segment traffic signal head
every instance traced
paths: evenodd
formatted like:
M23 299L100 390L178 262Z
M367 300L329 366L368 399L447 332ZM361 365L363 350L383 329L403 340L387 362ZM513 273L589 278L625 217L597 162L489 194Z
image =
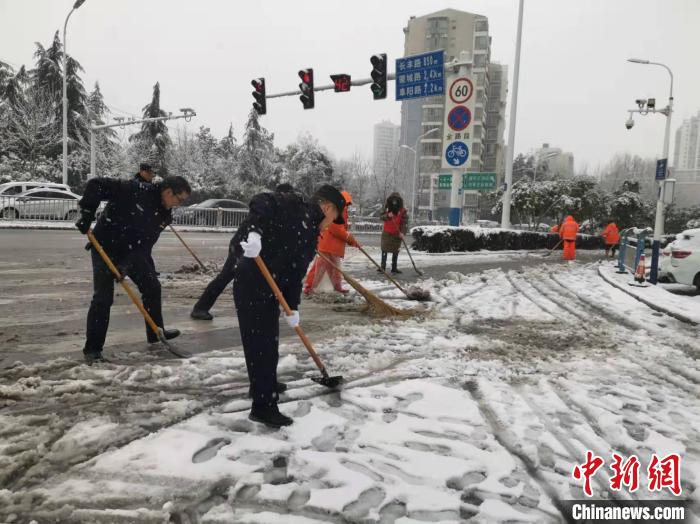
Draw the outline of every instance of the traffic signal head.
M377 54L372 56L370 60L373 67L371 74L373 82L371 85L374 100L382 99L386 98L387 92L387 54Z
M300 99L303 105L304 109L310 109L314 108L314 84L313 69L311 68L299 70L298 74L301 80L299 86L301 93Z
M255 100L253 103L253 107L258 114L259 115L266 115L266 101L265 78L258 78L251 81L251 83L255 89L252 93Z

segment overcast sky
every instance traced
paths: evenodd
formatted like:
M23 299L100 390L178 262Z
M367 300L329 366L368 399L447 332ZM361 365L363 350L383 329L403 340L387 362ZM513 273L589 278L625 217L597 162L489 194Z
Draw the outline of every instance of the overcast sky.
M301 2L277 0L232 1L228 0L89 0L71 16L68 31L68 50L85 68L83 79L88 91L98 80L107 103L116 114L140 115L142 106L150 100L154 83L161 82L161 108L175 112L182 107L193 107L198 115L188 127L208 126L220 138L232 122L239 139L252 102L250 79L265 76L268 94L297 89L299 68L314 67L317 85L329 83L328 74L347 73L358 79L369 77L371 54L387 52L392 73L395 59L403 54L404 35L402 31L411 15L421 16L448 7L488 16L492 41L492 60L509 65L512 83L518 0L445 1L441 0L308 0ZM524 153L546 142L574 153L577 170L586 163L591 170L621 151L657 158L661 153L665 121L662 115L639 116L632 132L625 129L626 110L632 107L636 98L656 97L659 108L667 103L670 79L664 68L626 63L627 57L640 57L665 63L675 72L673 134L683 120L700 111L700 68L697 54L700 47L700 0L526 0L515 150ZM347 93L317 92L315 109L304 111L297 96L270 100L263 124L275 134L277 146L284 146L308 130L338 158L357 152L371 156L373 125L385 118L400 124L400 104L392 99L373 101L368 85ZM49 46L54 32L62 26L74 0L0 0L0 58L14 66L33 66L34 41Z

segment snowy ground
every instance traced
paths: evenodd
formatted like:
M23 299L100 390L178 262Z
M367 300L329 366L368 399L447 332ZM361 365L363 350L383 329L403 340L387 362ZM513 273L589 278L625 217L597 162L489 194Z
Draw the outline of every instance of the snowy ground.
M378 522L562 522L562 500L583 498L581 482L572 479L572 471L590 449L607 461L592 483L596 498L630 499L674 498L668 492L648 493L644 478L641 489L633 494L608 490L613 450L626 457L636 454L645 468L651 454L680 453L683 497L691 500L695 518L700 515L696 489L700 478L700 347L697 328L661 314L602 280L595 264L539 266L516 271L493 270L467 275L457 272L418 283L432 293L432 303L409 302L379 280L364 279L362 283L398 307L415 309L415 315L406 321L370 321L356 311L357 297L323 306L331 313L346 310L348 321L330 323L312 339L331 374L343 374L348 382L340 391L327 391L308 379L317 372L301 345L291 339L281 347L280 372L291 388L282 398L281 409L295 418L295 425L275 432L248 421L247 379L241 351L223 348L181 362L159 354L121 353L120 363L90 368L64 358L0 370L0 520L19 522L236 522L259 523ZM304 301L302 313L323 300ZM347 265L362 264L353 257Z

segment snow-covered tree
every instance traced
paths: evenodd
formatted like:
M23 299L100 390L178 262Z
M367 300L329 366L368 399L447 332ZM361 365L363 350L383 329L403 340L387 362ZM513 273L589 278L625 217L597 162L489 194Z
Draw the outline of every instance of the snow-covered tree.
M279 181L276 165L278 161L273 142L275 136L261 126L256 111L251 109L245 128L244 135L239 151L236 176L242 187L243 191L247 198L264 189L272 189Z
M330 184L339 188L343 187L343 180L333 168L327 151L319 145L318 141L309 134L304 134L294 143L290 144L284 152L285 164L287 171L287 181L304 194L311 195L317 187L323 184Z
M167 175L167 169L165 159L166 151L171 142L167 126L165 121L156 121L154 122L145 122L141 124L141 130L133 134L129 137L129 141L133 143L135 147L135 151L141 158L152 157L156 157L153 167L156 174L163 176ZM151 102L143 107L143 119L167 116L167 112L160 108L160 87L158 82L154 85L152 98Z
M118 177L123 173L126 167L122 165L121 148L117 141L118 137L113 128L107 128L96 132L95 140L96 146L96 167L98 176L107 176ZM93 125L104 125L107 121L109 117L110 111L105 102L98 83L96 81L93 91L88 95L87 102L89 117Z

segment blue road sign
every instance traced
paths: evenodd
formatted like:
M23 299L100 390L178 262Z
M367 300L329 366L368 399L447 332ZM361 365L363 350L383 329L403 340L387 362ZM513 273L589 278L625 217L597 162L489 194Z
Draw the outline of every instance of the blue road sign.
M455 106L448 114L448 123L449 127L455 131L462 131L468 127L471 121L471 113L467 107L463 106Z
M667 159L658 159L657 162L655 179L658 181L666 179L667 167Z
M459 141L455 141L447 146L445 154L447 162L452 166L458 167L464 164L469 157L469 150L466 143Z
M432 52L396 59L396 101L424 97L440 96L444 95L444 50Z

